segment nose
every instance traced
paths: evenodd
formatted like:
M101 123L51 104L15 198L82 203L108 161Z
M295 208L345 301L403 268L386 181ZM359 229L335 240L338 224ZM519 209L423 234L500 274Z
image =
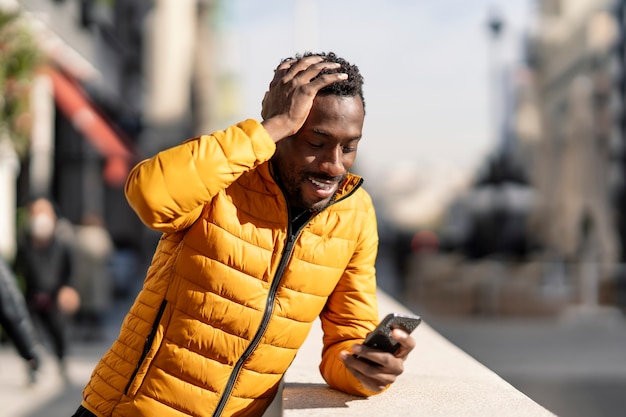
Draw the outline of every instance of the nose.
M343 153L341 147L337 146L329 149L324 152L321 158L319 165L320 171L330 176L335 177L342 176L345 172L345 167L343 161Z

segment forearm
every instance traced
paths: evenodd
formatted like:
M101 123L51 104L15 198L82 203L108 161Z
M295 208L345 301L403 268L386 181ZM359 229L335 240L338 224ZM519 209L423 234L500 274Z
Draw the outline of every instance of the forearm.
M367 334L375 328L379 320L378 305L376 294L376 286L375 263L377 254L378 240L377 229L373 207L367 220L357 226L360 231L359 242L343 275L329 299L320 317L324 334L324 347L320 369L321 373L328 384L349 394L368 396L376 392L367 390L358 379L350 372L341 359L340 355L342 351L350 352L354 344L361 344Z
M351 347L354 343L359 343L363 340L351 341L336 344L325 351L319 367L321 375L330 386L336 389L352 395L365 397L381 393L378 391L372 391L367 389L363 385L348 369L340 358L341 351L350 351Z
M322 327L324 332L324 348L320 365L320 372L330 386L353 395L369 396L375 393L366 389L361 383L346 367L340 357L342 351L350 352L353 345L362 343L366 335L374 329L378 321L378 315L375 280L375 275L347 273L329 300L326 307L321 316ZM361 272L366 273L369 268L364 268Z

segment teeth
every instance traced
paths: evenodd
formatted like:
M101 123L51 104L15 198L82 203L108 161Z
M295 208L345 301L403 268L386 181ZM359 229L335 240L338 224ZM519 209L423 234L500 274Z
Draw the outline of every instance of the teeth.
M323 189L327 189L331 188L332 184L333 183L323 183L318 181L314 179L310 179L311 182L318 187Z

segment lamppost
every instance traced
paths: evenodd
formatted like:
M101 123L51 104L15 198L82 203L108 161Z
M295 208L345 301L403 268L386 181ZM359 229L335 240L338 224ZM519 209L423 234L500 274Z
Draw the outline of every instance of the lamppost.
M493 7L489 13L487 24L490 37L490 46L489 57L490 61L489 70L489 77L491 98L490 102L491 106L490 112L491 118L491 124L493 139L496 145L500 145L502 139L503 129L503 99L502 48L502 36L505 25L502 17L498 10Z

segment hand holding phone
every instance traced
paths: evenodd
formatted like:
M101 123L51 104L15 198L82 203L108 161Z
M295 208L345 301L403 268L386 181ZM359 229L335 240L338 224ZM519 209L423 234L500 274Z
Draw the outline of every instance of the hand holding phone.
M391 335L393 329L398 328L403 330L410 334L421 322L421 318L418 316L406 314L390 313L379 323L375 330L368 334L363 344L365 346L391 353L393 354L399 349L400 345Z
M394 339L392 335L393 330L397 328L402 330L409 334L421 323L421 317L408 314L393 313L386 316L371 333L369 333L361 347L355 346L355 352L351 355L347 352L342 352L342 359L348 369L367 389L377 392L382 391L387 386L394 381L396 377L403 373L404 368L402 364L415 346L415 340L410 336L400 342Z

